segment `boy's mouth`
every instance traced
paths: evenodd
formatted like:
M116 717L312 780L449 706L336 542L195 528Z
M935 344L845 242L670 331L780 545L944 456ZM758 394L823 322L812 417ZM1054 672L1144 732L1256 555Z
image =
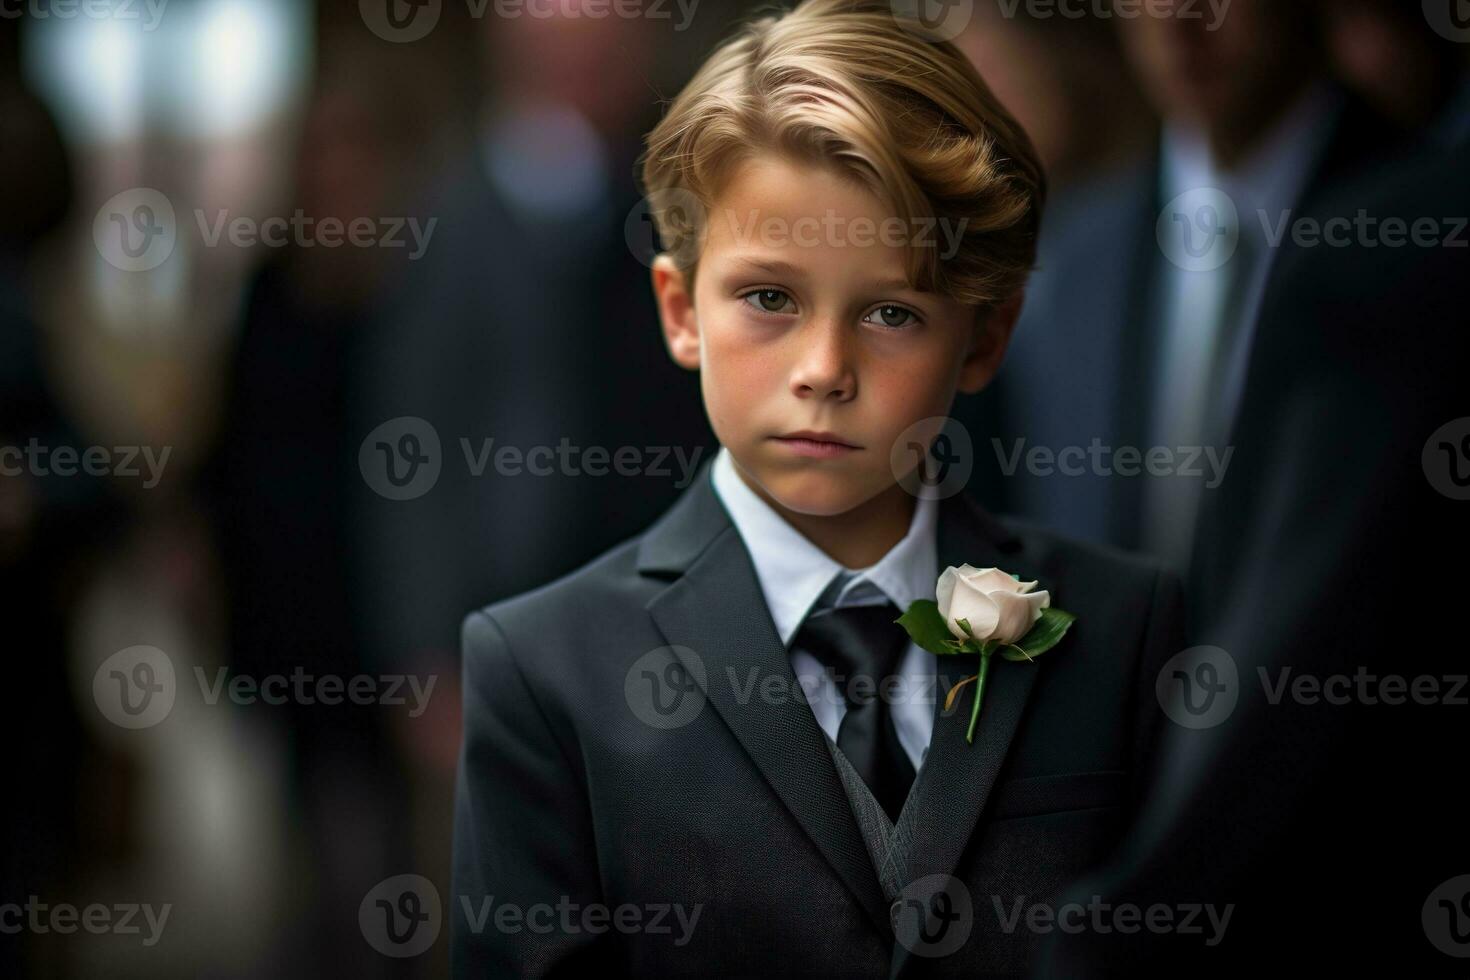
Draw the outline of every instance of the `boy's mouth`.
M797 455L820 458L831 458L859 450L862 446L846 441L835 433L812 430L800 430L773 438Z

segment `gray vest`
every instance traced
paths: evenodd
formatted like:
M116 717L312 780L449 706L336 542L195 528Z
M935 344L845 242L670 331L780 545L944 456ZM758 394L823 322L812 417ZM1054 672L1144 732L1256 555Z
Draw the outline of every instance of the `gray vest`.
M917 774L896 823L892 822L869 788L831 737L826 736L826 743L860 829L885 898L891 905L898 900L909 876L908 864L913 822L918 809L917 802L923 789L923 765Z

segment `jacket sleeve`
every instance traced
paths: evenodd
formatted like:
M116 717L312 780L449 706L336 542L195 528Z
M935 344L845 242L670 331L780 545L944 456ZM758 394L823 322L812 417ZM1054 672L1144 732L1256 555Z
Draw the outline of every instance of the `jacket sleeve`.
M602 959L597 973L618 972L608 953L613 940L605 915L585 926L582 911L603 904L591 818L583 774L529 686L499 625L487 614L478 611L467 616L462 627L463 672L463 735L455 795L450 922L450 966L455 977L544 977L592 971L591 957Z
M1152 603L1139 660L1135 691L1136 707L1132 748L1129 806L1130 815L1137 814L1151 780L1157 778L1161 757L1160 746L1170 724L1159 701L1156 690L1159 673L1170 659L1185 649L1187 640L1186 601L1182 578L1172 570L1160 569L1154 581Z

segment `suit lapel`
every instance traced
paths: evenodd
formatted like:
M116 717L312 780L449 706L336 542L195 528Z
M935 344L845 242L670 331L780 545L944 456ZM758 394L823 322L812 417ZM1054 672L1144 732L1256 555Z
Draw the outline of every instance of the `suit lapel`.
M888 933L888 913L869 854L810 705L801 699L801 689L772 621L747 550L710 484L708 467L661 524L650 531L640 552L640 571L684 571L646 607L669 644L694 651L697 657L675 650L694 678L704 677L703 692L769 784L854 895L880 932ZM781 690L795 692L793 697L766 698L759 694L761 684L772 675L782 679Z
M673 582L646 605L657 627L671 645L695 652L676 651L714 708L777 795L851 891L882 934L892 936L889 912L859 827L810 706L798 697L801 690L766 606L749 554L712 487L709 464L665 517L649 531L640 547L638 567L643 574L673 576ZM955 709L944 715L942 702L950 687L976 670L976 657L940 658L932 740L916 784L916 811L906 881L932 874L952 874L978 823L1021 719L1039 666L993 662L974 745L965 743L969 702L963 691ZM937 576L946 565L992 565L1025 575L1033 570L1014 566L1019 539L963 493L941 501L937 529ZM795 698L763 698L756 693L764 678L779 676ZM891 968L896 976L909 954L896 946Z
M973 683L961 691L950 714L943 713L944 698L955 684L978 671L978 655L938 656L934 725L929 748L915 786L917 808L908 853L905 880L911 883L932 875L952 876L964 849L968 846L1005 761L1035 681L1041 663L1024 665L993 659L973 745L965 741L973 695ZM1031 578L1036 569L1017 567L1015 556L1021 542L1010 532L963 493L947 499L941 509L938 526L938 572L951 565L993 566ZM897 977L911 955L906 947L895 945L890 976Z

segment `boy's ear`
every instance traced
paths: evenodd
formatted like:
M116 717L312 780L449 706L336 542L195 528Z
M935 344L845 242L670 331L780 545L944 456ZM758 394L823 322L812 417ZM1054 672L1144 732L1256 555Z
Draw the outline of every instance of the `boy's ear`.
M688 280L668 253L661 253L655 257L651 268L652 284L658 308L663 335L671 358L682 367L696 371L700 365L700 342L693 298L688 288Z
M977 393L990 384L1001 364L1024 303L1024 290L1021 289L982 316L978 316L972 330L969 348L961 367L958 390L967 394Z

